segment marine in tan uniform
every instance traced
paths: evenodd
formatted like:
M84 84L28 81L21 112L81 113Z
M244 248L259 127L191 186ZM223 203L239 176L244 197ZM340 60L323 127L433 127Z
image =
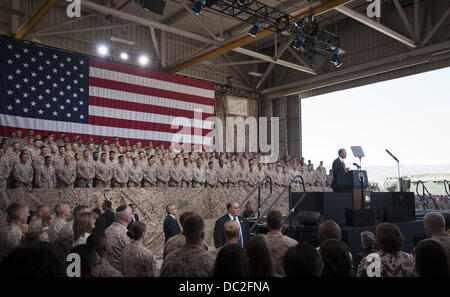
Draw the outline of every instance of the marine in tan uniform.
M203 162L201 158L198 158L196 163L197 165L193 170L193 188L197 188L204 187L205 179L205 172L202 163Z
M130 173L129 177L128 186L130 188L141 187L141 183L143 178L143 171L142 167L138 165L138 158L134 157L132 159L132 166L129 167L129 171Z
M248 168L246 163L244 159L242 157L239 161L239 164L237 172L238 184L241 187L247 187L248 185Z
M234 160L230 160L230 166L228 167L227 174L227 183L228 187L237 187L238 185L239 180L238 177L238 170L235 165L235 161Z
M12 148L7 149L6 154L11 166L13 166L18 163L20 162L19 156L20 154L20 144L16 141L14 142L13 143Z
M52 164L52 160L50 156L46 156L45 159L45 164L40 166L38 172L37 187L43 189L48 189L55 188L56 184L56 178L55 169Z
M15 187L18 188L31 188L33 180L34 172L33 168L29 162L27 162L28 158L26 151L22 151L20 155L20 163L14 165L13 171L13 175L15 182Z
M42 222L42 218L50 211L48 206L43 205L39 205L36 209L36 216L29 224L28 232L30 233L33 232L39 232L41 231L43 227Z
M273 174L273 184L278 187L284 186L283 185L283 178L280 165L275 167L275 172Z
M284 186L288 186L290 183L292 179L292 175L288 172L288 168L287 167L283 167L282 170L281 179L283 187Z
M186 218L183 223L183 234L185 235L186 243L181 247L168 254L164 260L161 268L160 275L162 277L211 277L213 274L215 259L215 253L203 250L203 243L205 235L203 219L198 215L194 214Z
M73 215L72 219L65 224L61 230L59 234L60 238L64 238L68 239L73 240L74 234L73 228L74 222L74 221L80 214L90 212L90 210L88 206L84 205L77 205L73 210L72 215L73 213Z
M249 165L248 179L248 183L249 187L253 187L257 186L260 181L259 176L257 171L255 171L254 166L255 165Z
M181 172L182 172L182 176L181 187L184 188L188 188L192 187L193 175L192 167L191 166L189 160L189 158L184 158L183 161L183 166Z
M182 177L182 167L179 166L179 158L175 157L174 159L173 157L173 163L169 170L170 177L169 186L172 187L181 187Z
M57 187L60 188L72 188L74 187L74 183L76 179L76 165L74 161L71 161L70 155L66 154L64 158L64 164L60 167L56 169L56 173Z
M326 185L326 181L327 177L326 170L323 166L323 161L320 161L320 165L316 168L315 175L315 183L314 183L316 187L325 187Z
M70 214L70 208L68 204L60 203L59 203L54 206L55 217L52 222L49 228L49 240L51 241L55 241L59 239L60 239L60 233L63 228L67 222L67 219Z
M22 245L23 231L27 229L28 226L26 225L27 219L29 215L29 211L28 207L24 204L15 202L9 205L6 210L7 215L7 219L8 225L0 228L0 263L2 258L8 254L11 250Z
M297 241L287 236L282 235L281 231L283 227L282 218L282 213L276 210L271 210L267 215L267 224L269 228L269 232L265 236L271 255L272 260L274 268L274 272L282 276L286 276L283 268L283 262L284 256L289 248L297 245Z
M213 188L217 187L217 176L216 171L214 168L214 163L213 161L209 161L208 166L208 168L205 172L205 187L208 188Z
M87 239L86 243L94 248L96 252L100 259L98 263L92 268L91 275L95 277L123 277L122 273L112 266L107 259L108 259L109 255L111 252L111 248L104 234L95 233L90 235Z
M219 187L225 188L227 185L228 178L227 177L227 173L228 169L227 165L225 165L223 156L222 158L221 156L218 163L218 166L215 166L216 173L217 179L217 183Z
M76 182L75 182L77 187L80 188L92 188L93 186L93 180L95 176L95 163L91 158L90 160L90 155L88 150L84 150L83 153L83 158L79 161L77 162L76 169L77 175Z
M308 165L307 171L305 173L305 185L309 187L313 187L314 186L315 178L315 171L313 169L312 164L310 165Z
M127 187L127 183L129 179L129 170L128 166L124 163L124 156L120 154L118 161L118 162L113 168L113 177L112 184L113 188L125 188Z
M130 239L127 235L127 227L132 220L132 211L129 206L123 205L118 208L115 214L116 221L105 230L106 239L109 243L111 247L111 253L109 259L110 264L118 270L121 271L121 266L120 259L122 252L123 248L127 245L131 243Z
M0 189L6 189L8 184L8 178L9 178L12 171L12 168L9 161L5 155L3 149L0 149Z
M160 165L157 168L156 173L157 183L158 187L168 187L169 179L170 181L170 176L169 167L170 167L167 163L167 162L166 158L162 157L160 161Z
M146 187L155 187L156 185L156 174L157 166L155 163L155 158L152 154L152 156L148 158L146 167L144 165L143 172L143 186Z
M111 186L111 181L113 174L111 165L107 163L107 154L103 152L100 157L99 161L95 163L95 170L96 188L110 188Z

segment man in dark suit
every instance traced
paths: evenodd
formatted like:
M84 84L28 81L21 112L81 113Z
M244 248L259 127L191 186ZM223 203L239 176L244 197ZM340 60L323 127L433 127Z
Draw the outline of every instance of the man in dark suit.
M333 161L332 167L333 177L331 185L333 192L338 192L339 190L338 186L337 185L337 176L346 172L349 171L349 168L345 167L345 164L344 159L346 158L347 154L345 149L339 149L338 153L339 157Z
M128 226L127 225L127 229L129 229L133 223L138 222L139 222L139 217L137 213L135 213L135 205L133 204L129 204L129 205L132 210L133 216L132 215L132 220Z
M180 233L181 229L179 224L176 218L177 211L177 207L172 204L170 204L166 206L167 215L164 221L163 227L165 238L165 243L170 238Z
M112 204L111 201L107 200L105 200L102 205L102 208L104 212L100 215L104 219L105 223L105 229L109 227L115 220L115 215L111 208L112 208Z
M244 248L246 245L250 237L249 229L249 224L246 218L239 215L240 211L239 205L236 201L232 200L227 204L227 209L228 213L221 217L216 221L213 235L214 239L215 247L218 248L222 246L226 243L224 232L224 226L225 222L229 220L233 220L237 221L240 226L240 236L238 242L239 245Z

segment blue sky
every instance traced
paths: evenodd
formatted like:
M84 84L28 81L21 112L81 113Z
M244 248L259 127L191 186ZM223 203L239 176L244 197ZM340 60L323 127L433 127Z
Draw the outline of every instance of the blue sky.
M349 155L349 165L355 161L349 146L361 145L366 156L362 161L363 165L381 165L390 166L396 163L384 150L388 149L399 159L401 164L409 165L434 164L450 164L450 94L449 90L450 80L450 67L442 69L436 70L392 80L308 98L302 100L303 154L306 159L311 159L315 165L321 160L326 164L330 164L337 156L337 150L341 147L346 148Z

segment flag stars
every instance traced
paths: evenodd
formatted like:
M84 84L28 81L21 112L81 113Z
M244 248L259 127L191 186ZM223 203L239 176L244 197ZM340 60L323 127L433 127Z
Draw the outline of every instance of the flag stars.
M60 77L60 81L63 82L65 81L64 77Z
M16 69L16 72L17 74L21 74L21 70L20 69Z
M39 56L43 56L43 55L42 51L39 51L38 54Z
M71 58L69 57L65 60L67 60L67 62L71 62Z
M12 75L8 75L8 79L11 80L13 79L13 76Z
M43 110L41 109L39 109L38 112L39 114L43 114Z
M31 75L32 77L36 77L36 73L34 72L32 72Z
M71 100L70 99L66 99L66 103L69 104L71 103Z
M57 88L58 84L57 83L53 83L53 87L56 88Z
M15 86L18 90L19 88L20 90L21 86L20 84L16 84Z
M69 71L66 72L67 76L70 76L71 72Z
M26 48L24 48L23 51L24 53L28 53L29 50Z
M52 78L50 77L52 76L48 75L45 77L49 80Z
M50 108L51 106L48 102L46 105L46 108Z
M84 119L84 115L80 115L80 119Z
M10 59L8 59L7 62L8 64L12 64L14 62Z
M81 88L79 89L81 93L84 92L84 88Z
M28 113L28 108L23 108L23 112L26 113Z
M55 68L51 71L53 71L53 73L57 73L59 71Z
M36 91L36 89L33 85L30 89L32 90L30 91Z
M74 70L78 70L78 68L76 65L74 66L73 67Z
M56 60L58 57L56 54L52 56L54 57L53 58Z
M72 109L76 112L79 110L77 109L79 108L75 107Z
M39 86L40 85L43 85L43 82L42 81L38 81Z
M39 65L38 70L43 71L43 67L41 65L40 67Z
M28 68L29 64L27 63L25 63L23 64L24 68Z
M64 110L65 106L64 108L64 105L60 105L60 109L63 110Z
M43 98L42 94L41 96L40 94L38 97L39 100L42 100Z
M72 88L70 87L72 86L68 85L65 87L69 90Z
M17 99L15 100L16 104L20 104L21 102L21 100L19 99Z
M47 89L44 91L48 94L50 94L50 90L48 89Z
M78 96L75 92L73 95L74 98L77 98Z
M74 80L74 84L78 84L78 80Z
M28 79L26 78L25 78L22 80L26 83L28 83Z
M11 90L9 90L7 91L8 95L12 95L13 93L13 91Z
M19 54L15 54L15 57L18 59L20 59L21 55Z
M55 97L52 98L53 102L57 102L57 98Z
M80 76L80 78L84 78L84 75L82 73L78 76Z
M36 58L32 57L31 60L33 62L37 61L36 60Z
M59 115L58 114L58 112L54 111L53 114L55 116Z
M14 107L10 105L8 106L7 107L8 110L12 110L13 108Z
M65 64L63 63L61 63L59 64L61 68L63 68Z
M59 92L60 96L63 96L65 94L63 93L65 92L61 91Z
M30 95L29 94L25 92L24 94L23 92L23 97L26 98Z
M9 44L7 45L8 49L12 50L11 49L13 48L11 44Z
M35 106L36 104L35 100L34 102L33 100L30 104L32 105L30 106Z
M79 101L79 105L83 106L82 105L84 104L83 101Z
M70 115L72 114L68 113L65 115L69 118L72 116Z
M48 65L50 65L52 63L48 60L47 60L44 62Z
M80 64L83 65L84 63L84 61L82 60L80 60Z

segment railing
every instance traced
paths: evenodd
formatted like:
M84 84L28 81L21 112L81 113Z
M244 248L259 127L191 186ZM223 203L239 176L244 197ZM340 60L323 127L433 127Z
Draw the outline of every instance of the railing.
M450 185L449 181L445 180L444 179L444 184L445 192L448 194L446 195L450 195Z
M439 207L435 200L427 189L424 183L420 180L418 180L416 186L416 193L417 193L419 197L421 197L423 208L424 210L429 208L426 204L425 202L426 198L425 191L427 194L433 202L437 210ZM419 188L418 190L419 184L423 185L422 186L422 196L419 192Z
M240 207L245 204L247 200L254 194L257 189L258 191L258 205L257 210L253 212L250 216L251 217L253 217L254 216L257 211L258 213L258 219L260 215L260 210L262 206L260 202L261 200L261 187L266 181L268 178L270 185L270 192L269 194L263 202L263 204L271 197L273 188L272 184L272 180L270 176L266 176L259 182L258 183L256 187L250 192L244 200L240 203L239 207Z
M292 183L294 183L297 178L301 178L301 185L303 186L304 194L300 199L299 202L306 196L306 189L304 183L303 177L299 175L296 175L283 190L276 198L268 208L262 215L258 217L257 221L253 224L249 231L250 233L256 228L258 224L276 204L286 191L288 190L289 196L289 202L290 212L291 210L291 200L290 198ZM299 203L295 204L298 205Z

